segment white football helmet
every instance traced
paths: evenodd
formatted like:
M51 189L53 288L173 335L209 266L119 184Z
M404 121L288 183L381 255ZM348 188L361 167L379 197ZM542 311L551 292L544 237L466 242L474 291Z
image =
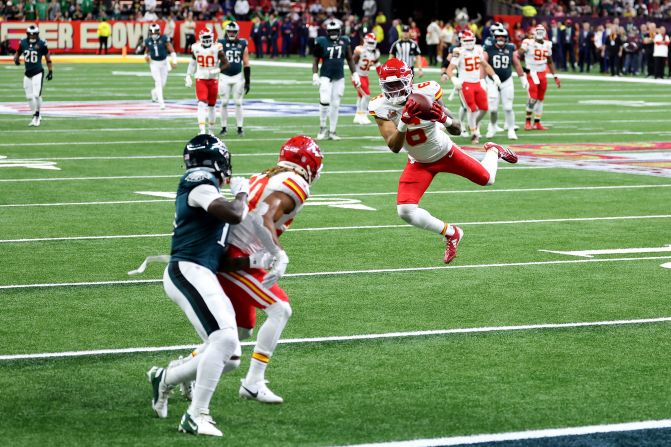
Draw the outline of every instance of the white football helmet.
M537 25L534 30L534 36L536 40L541 41L545 40L547 34L545 28L541 25Z

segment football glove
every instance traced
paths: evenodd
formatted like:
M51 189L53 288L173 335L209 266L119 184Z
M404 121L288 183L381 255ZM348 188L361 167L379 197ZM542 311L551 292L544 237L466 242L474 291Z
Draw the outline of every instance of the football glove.
M244 86L244 93L245 95L249 93L250 89L250 83L245 83Z
M412 99L408 99L402 111L401 117L401 121L406 124L410 124L412 121L420 112L418 104Z
M317 73L313 73L312 80L313 85L315 86L319 86L320 82L319 79L319 75Z
M246 178L242 177L232 177L230 180L230 187L232 196L237 196L238 194L243 193L248 195L250 187L249 182Z
M523 89L526 90L528 90L529 86L529 83L525 76L521 76L520 79L521 84Z
M14 61L15 65L19 66L20 64L20 60L18 58L14 59Z
M442 73L440 79L441 82L445 82L449 80L448 75L447 77L447 73Z
M47 81L51 81L53 78L53 71L49 71L46 77Z
M361 82L360 75L356 72L352 74L351 79L352 82L356 88L359 88L361 86Z
M452 125L452 120L446 113L444 108L438 101L434 102L431 110L429 113L430 117L430 121L439 122L447 126ZM447 123L449 120L449 124Z
M283 276L286 271L289 261L289 259L284 250L282 250L277 253L275 261L273 264L271 269L263 280L262 285L266 288L270 288Z
M185 80L185 86L188 88L192 87L193 83L192 79L190 75L186 75Z
M555 83L559 89L561 86L559 78L555 76L554 79Z
M271 268L276 258L271 254L265 251L260 251L258 252L252 253L249 257L250 268L261 269L267 270Z
M454 86L454 88L458 90L461 89L463 82L457 77L456 76L452 76L450 79Z
M501 81L498 75L494 74L494 76L492 78L497 88L501 86Z

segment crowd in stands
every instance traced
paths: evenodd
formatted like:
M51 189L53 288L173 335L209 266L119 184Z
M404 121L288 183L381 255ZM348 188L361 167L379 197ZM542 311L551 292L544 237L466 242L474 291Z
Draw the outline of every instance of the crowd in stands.
M671 18L671 0L553 0L523 0L512 3L525 17L544 16L552 16L559 20L568 17L576 18L581 17L640 17L661 19L666 18Z

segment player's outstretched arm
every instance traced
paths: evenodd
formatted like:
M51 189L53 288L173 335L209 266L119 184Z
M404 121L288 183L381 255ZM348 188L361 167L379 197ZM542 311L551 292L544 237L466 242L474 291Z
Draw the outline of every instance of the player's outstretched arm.
M230 179L231 193L235 196L234 200L230 201L220 197L211 202L207 208L207 212L224 222L232 224L237 224L241 222L246 215L248 209L247 202L249 191L249 181L241 177L234 177Z

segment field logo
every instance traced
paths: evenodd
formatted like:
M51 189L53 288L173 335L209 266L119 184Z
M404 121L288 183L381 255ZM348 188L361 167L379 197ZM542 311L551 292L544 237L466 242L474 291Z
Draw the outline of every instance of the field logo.
M22 159L11 160L4 156L0 155L0 168L25 168L29 169L52 170L60 170L60 168L56 166L56 162L49 161L31 160L20 160Z

